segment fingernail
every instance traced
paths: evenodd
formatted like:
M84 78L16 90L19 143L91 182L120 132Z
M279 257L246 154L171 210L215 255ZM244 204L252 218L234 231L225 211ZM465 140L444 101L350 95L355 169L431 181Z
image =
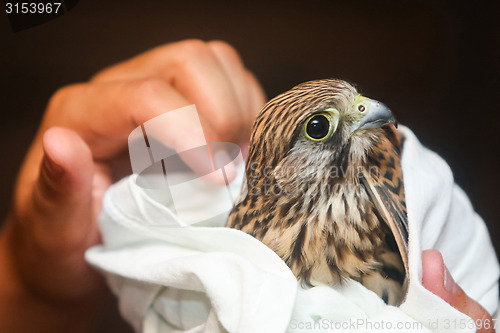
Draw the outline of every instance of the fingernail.
M448 292L453 293L455 292L457 288L456 289L457 286L451 274L447 268L448 267L444 266L444 287Z
M60 165L56 163L52 160L50 158L48 155L45 155L44 158L44 163L46 167L46 168L51 175L57 176L61 175L64 171L64 170Z

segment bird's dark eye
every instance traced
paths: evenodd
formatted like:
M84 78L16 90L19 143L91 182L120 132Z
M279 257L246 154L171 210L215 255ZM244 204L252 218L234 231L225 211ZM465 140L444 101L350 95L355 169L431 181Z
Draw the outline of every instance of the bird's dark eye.
M332 120L330 115L326 113L320 113L322 114L317 114L310 117L307 121L305 125L305 133L308 138L314 141L321 141L327 138L331 134L333 126L332 125Z
M366 109L364 105L360 104L358 107L358 109L360 112L364 112Z

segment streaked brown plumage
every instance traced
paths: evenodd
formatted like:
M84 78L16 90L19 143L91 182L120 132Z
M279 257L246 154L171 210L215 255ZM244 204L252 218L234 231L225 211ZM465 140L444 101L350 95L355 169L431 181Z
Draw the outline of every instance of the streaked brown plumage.
M252 235L272 249L286 262L298 279L307 285L336 284L348 279L356 280L375 292L388 304L399 305L405 297L407 281L407 221L400 160L401 139L393 125L387 123L393 121L392 114L382 104L359 95L354 87L344 81L329 79L303 83L271 100L262 110L254 124L246 170L246 183L239 199L229 217L228 226L239 229Z

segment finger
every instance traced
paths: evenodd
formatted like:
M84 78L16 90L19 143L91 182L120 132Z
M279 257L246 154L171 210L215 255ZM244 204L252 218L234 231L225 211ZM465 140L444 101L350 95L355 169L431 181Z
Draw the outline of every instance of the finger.
M75 129L78 133L88 144L95 159L100 160L108 160L121 154L126 146L127 139L132 132L137 133L137 128L145 123L144 129L150 143L155 142L157 147L161 145L172 148L179 152L183 152L207 144L205 129L200 126L200 120L197 114L192 112L188 109L176 110L190 104L175 88L160 80L149 79L140 81L112 82L76 85L55 97L49 112L65 111L61 114L48 114L47 119L57 119L59 125ZM185 154L180 157L196 172L201 175L207 174L207 170L211 170L211 159L208 155ZM228 172L228 178L233 179L236 172ZM155 161L160 161L164 156L155 155ZM219 182L217 176L216 183L225 184L223 179Z
M102 70L91 78L91 82L112 82L142 79L157 77L170 78L179 67L188 65L195 60L195 62L202 61L210 61L214 60L213 55L209 49L207 43L200 40L193 39L191 40L185 40L156 47L136 56Z
M77 134L65 128L50 128L43 136L43 152L38 175L31 189L31 194L22 202L16 202L15 214L15 223L11 224L13 239L12 245L21 275L25 277L25 283L45 296L54 298L75 297L83 297L101 281L98 276L85 261L83 255L85 250L99 241L99 234L92 212L93 163L89 148ZM76 277L85 281L77 286L66 283Z
M248 79L246 75L246 70L236 50L226 43L219 41L212 41L206 44L214 54L225 75L227 81L231 83L232 92L236 95L240 113L239 116L243 118L245 123L250 125L251 108L250 99L250 92ZM234 114L229 116L238 116Z
M248 123L240 116L244 113L241 109L238 94L244 94L235 90L232 81L228 77L216 56L207 43L197 40L188 40L159 47L108 69L100 73L93 78L93 82L115 82L119 80L142 80L150 78L160 79L171 85L189 102L197 106L202 123L205 127L207 136L210 141L221 141L238 142L247 134L241 129L248 128ZM248 90L248 83L243 86Z
M257 116L257 115L264 106L267 100L267 98L260 84L254 74L249 71L246 72L249 83L249 88L251 96L250 101L251 101L251 105L250 109L251 113L251 126ZM247 142L249 141L251 132L246 140Z
M59 125L74 129L90 147L94 158L99 159L111 158L117 154L121 153L126 146L126 142L129 135L134 129L151 119L170 111L189 105L190 103L173 88L161 80L153 79L146 80L93 84L81 84L68 87L56 94L53 98L49 107L49 113L46 117L48 124L44 124L44 127L50 127L54 121ZM198 140L203 133L200 128L193 134L193 123L197 120L193 118L184 119L180 115L174 115L169 123L165 123L163 143L175 148L184 149L183 145L194 138ZM179 133L190 133L192 136L182 135L175 135Z
M77 134L67 129L54 127L47 130L43 136L43 143L44 155L41 163L39 175L32 194L28 212L31 223L31 230L40 244L48 244L63 248L76 246L87 241L90 232L96 230L91 214L92 202L91 194L93 182L94 166L89 148Z
M232 83L233 88L238 98L242 112L241 116L246 124L246 130L243 140L247 142L250 135L251 126L257 114L265 103L265 95L260 85L253 74L245 68L241 59L236 50L226 43L221 41L210 41L208 45L217 58L220 64L224 69L226 76Z
M422 253L422 264L423 270L422 283L424 287L444 300L455 308L473 319L475 323L492 323L492 318L489 314L480 304L468 297L465 293L456 283L453 279L449 271L445 265L442 256L439 251L433 250L427 250ZM479 326L477 332L494 332L493 325L483 325L492 329L487 329Z

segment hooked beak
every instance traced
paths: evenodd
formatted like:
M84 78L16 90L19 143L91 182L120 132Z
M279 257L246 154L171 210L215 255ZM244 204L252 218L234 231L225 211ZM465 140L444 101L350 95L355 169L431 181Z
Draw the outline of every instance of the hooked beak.
M360 96L359 100L360 102L355 107L361 112L359 108L365 111L363 111L364 116L361 120L354 124L353 128L353 132L360 129L365 129L376 128L381 127L389 123L393 123L397 128L397 122L394 116L389 108L381 102Z

